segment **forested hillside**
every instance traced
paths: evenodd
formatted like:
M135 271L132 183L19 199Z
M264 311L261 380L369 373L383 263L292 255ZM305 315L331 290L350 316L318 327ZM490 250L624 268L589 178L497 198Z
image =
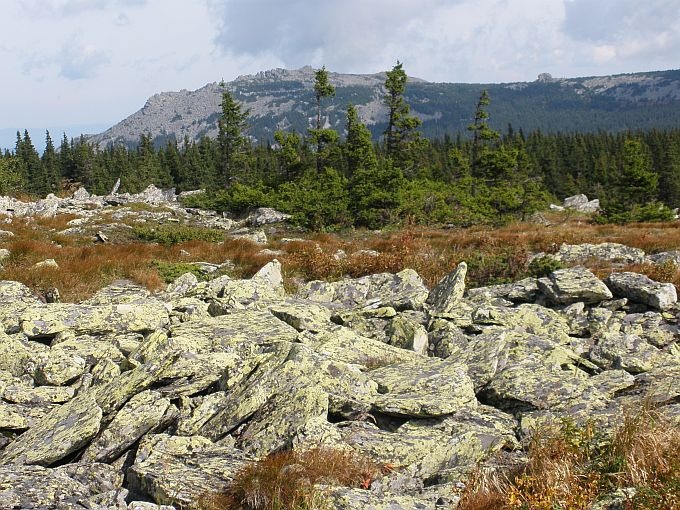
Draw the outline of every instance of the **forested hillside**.
M385 76L385 93L380 99L387 113L380 143L374 143L369 129L361 120L356 106L346 106L343 124L337 128L327 125L327 108L336 91L324 68L315 73L315 84L307 100L314 106L313 128L303 132L291 129L274 132L272 143L254 143L247 135L252 119L246 106L224 88L216 138L170 140L157 149L151 136L143 133L136 148L112 145L102 148L87 141L62 139L58 151L48 132L44 154L38 155L28 133L18 134L15 150L0 157L0 194L21 193L43 195L81 184L94 193L106 194L120 177L121 191L138 192L152 182L160 187L175 187L180 191L204 188L209 192L192 198L194 205L238 214L254 206L272 206L292 214L298 224L315 229L338 229L352 226L374 228L400 223L471 225L477 223L500 223L528 215L565 196L581 193L600 199L604 206L603 221L669 219L672 208L680 206L680 128L588 133L554 133L509 126L501 133L491 128L490 111L505 109L504 98L479 91L471 103L466 130L428 139L422 131L422 120L413 114L406 90L417 85L408 82L400 63Z
M540 129L544 132L581 132L662 129L676 127L680 121L680 70L641 73L583 78L554 78L544 73L532 82L490 84L434 83L410 77L404 94L413 114L422 121L421 130L426 137L435 138L465 130L472 119L474 105L482 90L486 89L495 100L489 107L491 128L503 131L510 124L527 132ZM276 69L242 77L225 84L212 83L194 91L165 92L152 96L141 109L104 132L88 139L105 147L112 143L132 147L139 143L139 133L148 133L156 146L162 146L168 141L199 141L202 136L217 137L222 93L225 89L250 112L248 135L254 143L273 143L276 130L290 130L305 134L316 114L313 93L315 74L311 66L296 70ZM355 75L328 72L329 80L336 93L325 101L324 124L342 133L345 129L345 114L348 103L356 105L359 117L377 140L387 127L387 108L382 99L386 92L384 84L387 74Z

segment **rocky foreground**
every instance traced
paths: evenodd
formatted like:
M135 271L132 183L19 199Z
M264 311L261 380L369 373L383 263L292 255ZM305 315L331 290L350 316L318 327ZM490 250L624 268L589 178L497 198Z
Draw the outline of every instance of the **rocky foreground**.
M138 509L195 507L202 494L226 490L238 469L275 451L323 446L355 450L395 469L367 489L325 488L330 509L403 509L456 508L455 490L479 460L501 450L516 450L536 423L552 418L594 419L604 431L613 428L626 408L647 400L659 405L662 412L680 424L680 353L678 319L680 312L675 288L633 273L614 273L602 281L584 267L556 270L547 277L498 286L466 290L464 262L430 292L413 270L332 282L309 282L293 295L284 293L280 264L274 260L247 281L223 276L200 284L192 274L184 274L159 295L127 282L116 282L81 304L42 303L21 283L0 281L0 508ZM590 257L601 247L580 247Z

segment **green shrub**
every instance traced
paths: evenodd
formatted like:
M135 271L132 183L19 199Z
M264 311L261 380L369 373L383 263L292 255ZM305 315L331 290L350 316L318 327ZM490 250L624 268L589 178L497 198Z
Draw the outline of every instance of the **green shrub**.
M228 212L237 215L241 215L253 208L273 206L272 191L260 182L252 185L237 183L231 186L227 189L215 190L205 193L188 196L183 201L183 206L212 210L219 212Z
M155 261L152 263L162 280L166 283L170 283L185 273L192 273L200 280L207 280L206 276L198 265L192 263L178 262L176 263L160 261Z
M595 222L601 224L623 224L637 222L662 222L671 221L675 219L674 211L666 205L657 201L652 201L641 205L637 204L627 207L621 204L610 204L604 208L600 214L594 217Z
M528 271L531 276L538 277L543 277L548 275L554 271L565 268L565 267L561 262L550 256L542 256L532 260L528 267Z
M224 240L224 235L222 231L205 228L171 224L172 225L163 225L156 227L137 227L132 231L138 239L150 242L154 242L166 245L171 245L194 240L198 240L212 242L220 242Z

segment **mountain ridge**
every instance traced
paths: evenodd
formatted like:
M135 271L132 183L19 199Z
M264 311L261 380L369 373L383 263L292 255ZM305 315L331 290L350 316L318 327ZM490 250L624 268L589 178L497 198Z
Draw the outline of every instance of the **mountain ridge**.
M680 123L680 69L573 78L555 78L544 72L534 82L482 83L437 83L410 76L406 95L414 114L422 118L424 135L432 137L462 132L471 121L476 100L483 89L488 89L492 99L489 109L492 126L502 130L509 124L525 130L564 131L613 131L673 127ZM103 147L112 144L136 145L141 134L149 134L157 145L173 140L198 140L203 136L216 137L222 89L217 81L196 89L164 92L152 95L140 110L103 132L89 137L90 141ZM275 131L293 129L302 133L313 124L315 104L313 94L314 68L307 66L290 70L278 68L238 77L224 86L250 111L249 134L255 142L271 142ZM324 103L326 126L343 131L346 105L351 102L356 105L361 118L378 138L386 121L386 109L382 103L385 73L361 74L328 72L330 81L336 88L336 96Z

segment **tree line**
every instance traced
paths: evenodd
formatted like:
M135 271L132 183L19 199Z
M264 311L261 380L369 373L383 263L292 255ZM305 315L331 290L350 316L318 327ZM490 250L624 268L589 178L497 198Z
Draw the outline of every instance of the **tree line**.
M420 119L412 114L405 98L407 75L399 61L386 75L383 101L388 113L387 128L377 143L354 105L347 105L344 132L326 128L325 102L336 93L324 67L316 71L313 97L316 107L315 125L305 133L278 130L268 143L253 144L248 136L248 110L223 88L217 139L170 141L156 148L149 134L141 134L137 148L95 146L83 138L69 140L63 135L58 151L48 131L43 156L38 154L27 131L18 134L15 149L0 156L0 194L29 194L41 196L82 185L95 194L107 194L120 177L120 192L139 192L150 184L184 191L205 188L207 193L191 197L188 204L238 214L256 206L271 206L292 214L296 223L312 229L336 229L354 226L372 228L401 223L470 225L480 223L500 223L525 217L568 195L583 193L600 199L604 209L599 221L653 221L673 218L671 209L680 206L680 129L617 133L525 133L508 125L504 134L490 128L488 110L491 99L486 91L481 91L468 132L431 140L422 137Z

